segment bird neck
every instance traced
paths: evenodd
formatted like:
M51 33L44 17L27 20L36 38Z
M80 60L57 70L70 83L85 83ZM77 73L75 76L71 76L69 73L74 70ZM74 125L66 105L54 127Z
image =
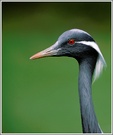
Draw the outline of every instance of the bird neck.
M82 124L83 133L101 133L101 130L98 123L94 110L92 99L92 92L91 87L92 81L92 77L94 70L97 58L93 57L88 57L90 58L86 58L79 63L80 67L79 68L79 78L78 85L79 89L80 105L81 116Z

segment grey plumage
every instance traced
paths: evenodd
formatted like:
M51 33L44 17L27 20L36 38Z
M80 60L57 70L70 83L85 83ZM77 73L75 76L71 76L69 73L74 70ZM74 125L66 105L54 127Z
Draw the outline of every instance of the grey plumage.
M85 59L85 61L84 61L80 64L79 77L78 85L79 87L79 91L80 103L81 115L83 130L84 133L101 133L101 130L99 126L98 127L98 122L95 114L92 100L92 93L91 89L92 77L94 68L93 66L95 66L96 58L95 60L92 56L92 58ZM91 67L90 65L91 63L92 65Z
M43 57L56 56L66 56L75 58L78 61L79 65L79 72L78 87L80 103L81 116L83 133L101 133L102 131L98 123L95 112L94 113L94 108L92 100L92 87L91 89L93 75L94 73L94 80L96 80L99 76L103 69L106 65L106 63L102 54L98 46L92 36L86 32L82 30L77 29L73 29L63 33L58 39L55 44L54 44L50 47L32 56L30 59L34 59Z

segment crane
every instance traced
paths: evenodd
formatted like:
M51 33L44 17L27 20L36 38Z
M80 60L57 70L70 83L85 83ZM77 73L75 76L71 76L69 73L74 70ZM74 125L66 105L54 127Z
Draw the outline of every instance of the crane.
M102 131L99 125L94 109L94 107L92 99L92 81L95 81L100 75L104 67L106 67L106 63L102 54L97 44L90 34L82 30L78 29L73 29L65 31L63 34L61 34L57 40L53 45L46 49L42 51L37 53L31 57L29 58L33 60L38 58L54 56L66 56L75 58L78 62L79 66L78 88L80 105L81 119L83 133L102 133Z

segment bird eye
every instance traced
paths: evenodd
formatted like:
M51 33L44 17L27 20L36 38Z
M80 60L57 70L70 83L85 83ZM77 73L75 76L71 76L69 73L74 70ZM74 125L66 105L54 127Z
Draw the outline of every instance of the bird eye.
M73 45L75 43L75 39L70 39L68 42L68 44Z

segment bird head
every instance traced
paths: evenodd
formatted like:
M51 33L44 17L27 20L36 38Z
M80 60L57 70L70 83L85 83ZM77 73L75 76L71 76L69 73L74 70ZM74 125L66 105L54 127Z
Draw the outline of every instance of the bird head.
M30 59L34 59L46 57L53 56L66 56L76 58L79 63L86 58L92 56L97 58L95 69L94 78L95 81L99 76L103 68L106 64L106 63L102 54L98 46L94 40L91 35L84 31L79 29L72 29L63 33L53 45L46 49L42 51L37 53L31 57L30 58Z

